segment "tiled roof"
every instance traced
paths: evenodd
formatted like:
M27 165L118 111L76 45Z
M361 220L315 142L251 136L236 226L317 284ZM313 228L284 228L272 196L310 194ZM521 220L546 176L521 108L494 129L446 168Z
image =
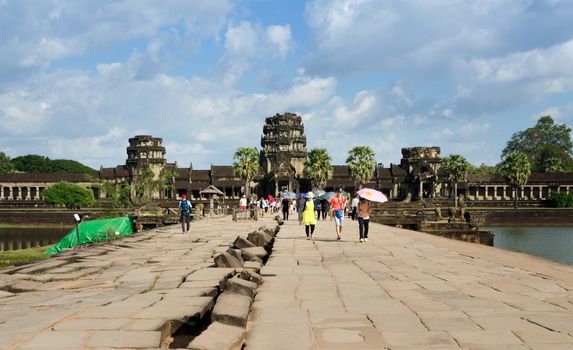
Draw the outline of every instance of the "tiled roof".
M95 172L91 175L83 173L16 173L0 174L0 182L57 182L61 181L74 182L85 182L89 181L89 176L97 178L98 174Z

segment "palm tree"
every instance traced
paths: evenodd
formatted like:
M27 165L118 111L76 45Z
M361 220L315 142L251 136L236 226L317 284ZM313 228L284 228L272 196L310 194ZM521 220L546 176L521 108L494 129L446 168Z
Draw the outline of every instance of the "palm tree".
M259 156L258 151L256 147L238 147L236 152L234 153L233 158L236 162L233 162L233 168L234 174L242 179L245 183L245 193L248 197L250 194L250 183L253 178L258 174L259 168Z
M358 185L360 190L364 184L370 180L375 170L376 166L375 153L369 146L356 146L350 150L346 162L351 176Z
M455 208L457 211L458 204L458 200L457 189L459 181L465 181L467 177L467 173L470 165L464 157L460 155L456 154L452 154L442 160L442 166L449 175L449 179L454 185L454 192Z
M322 148L313 148L308 153L304 165L304 173L305 177L311 180L313 187L323 189L326 185L327 180L331 179L333 174L333 168L331 164L331 158L326 149Z
M521 152L513 152L506 155L504 160L499 165L500 173L513 188L514 190L514 208L517 209L518 197L518 190L526 184L528 179L531 174L531 164L527 155Z

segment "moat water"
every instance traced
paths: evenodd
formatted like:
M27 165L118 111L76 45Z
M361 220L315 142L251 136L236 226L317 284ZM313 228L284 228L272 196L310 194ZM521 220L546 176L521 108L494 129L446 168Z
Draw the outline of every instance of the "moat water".
M573 266L573 227L484 227L479 229L495 232L494 246L506 249L525 253L568 264Z
M16 250L48 245L56 243L66 235L70 231L72 227L60 226L54 227L14 227L0 228L0 251Z

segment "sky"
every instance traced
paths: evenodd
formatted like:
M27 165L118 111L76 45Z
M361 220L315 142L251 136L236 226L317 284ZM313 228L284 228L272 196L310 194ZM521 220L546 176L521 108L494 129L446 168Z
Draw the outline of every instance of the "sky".
M371 146L378 162L387 166L401 162L401 147L440 146L442 156L461 153L471 164L498 164L503 148L514 133L534 126L539 115L551 115L558 124L573 125L573 0L244 0L68 0L0 0L0 150L12 158L29 154L76 160L96 169L124 164L129 137L143 134L162 138L168 162L177 162L178 166L207 169L212 165L230 165L237 147L259 147L265 118L291 111L303 117L308 148L326 148L335 164L344 164L349 150L356 145Z

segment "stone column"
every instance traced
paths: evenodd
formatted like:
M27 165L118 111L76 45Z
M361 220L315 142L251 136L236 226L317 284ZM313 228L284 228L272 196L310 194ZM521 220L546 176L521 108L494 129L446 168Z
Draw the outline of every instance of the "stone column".
M419 185L419 189L418 196L419 198L423 198L423 182L424 181L420 180Z

